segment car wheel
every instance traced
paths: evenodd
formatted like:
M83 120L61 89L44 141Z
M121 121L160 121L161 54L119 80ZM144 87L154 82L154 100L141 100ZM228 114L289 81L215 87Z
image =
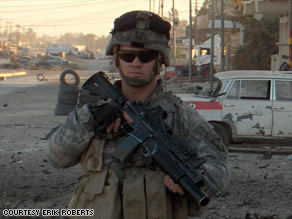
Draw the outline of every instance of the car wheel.
M225 145L227 148L228 146L229 145L231 140L230 137L229 133L226 127L223 125L219 123L211 123L211 126L212 124L214 130L219 137L220 137L222 141Z
M80 77L77 72L71 69L67 69L63 71L60 76L60 83L63 85L79 85L80 81ZM72 75L74 77L74 81L73 83L69 83L66 79L66 77L68 74Z

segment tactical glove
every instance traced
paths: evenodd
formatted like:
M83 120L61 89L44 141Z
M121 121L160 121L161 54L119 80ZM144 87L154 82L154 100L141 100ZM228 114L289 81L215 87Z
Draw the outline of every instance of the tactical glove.
M119 105L115 103L106 103L100 105L90 104L88 105L89 109L97 123L97 131L105 131L108 126L113 123L116 119L121 117L122 116L122 112L121 111L122 107Z

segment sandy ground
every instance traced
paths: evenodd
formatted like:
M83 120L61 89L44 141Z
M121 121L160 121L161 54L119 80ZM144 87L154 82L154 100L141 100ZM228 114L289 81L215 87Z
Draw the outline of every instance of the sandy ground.
M45 137L49 130L64 120L65 116L54 116L59 84L57 78L58 73L46 73L47 81L37 81L33 72L28 76L15 78L9 78L5 81L0 81L0 171L1 175L0 182L0 218L3 218L3 209L62 209L66 208L80 176L80 167L76 166L68 169L55 169L50 166L45 155L46 147ZM288 155L273 155L271 159L263 159L263 154L252 154L230 153L229 161L231 176L229 193L224 197L212 198L207 210L200 218L207 219L213 218L272 219L292 219L292 161L288 159Z

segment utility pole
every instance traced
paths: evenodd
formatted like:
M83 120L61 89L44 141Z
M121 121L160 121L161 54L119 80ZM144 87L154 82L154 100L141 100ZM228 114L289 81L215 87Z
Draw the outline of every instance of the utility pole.
M216 0L211 0L211 46L210 63L210 87L212 93L213 90L213 82L214 66L214 1Z
M6 25L5 32L7 38L8 36L8 22L6 20Z
M192 0L189 0L189 82L192 83Z
M224 42L225 27L224 24L225 26L224 15L224 0L220 0L221 2L221 8L220 12L221 16L221 55L220 53L221 57L221 69L222 73L225 69L225 64L224 47L225 47Z
M290 72L292 69L292 19L291 21L292 17L292 0L290 0L289 3L289 18L288 16L289 20L288 22L289 28L289 37L288 41L289 49L289 60Z
M151 0L149 0L149 10L151 13Z
M0 45L1 51L3 46L2 43L2 29L1 18L0 20Z
M198 0L195 0L195 36L194 37L196 46L198 43L198 28L197 23L198 9Z
M16 24L17 38L17 45L16 52L18 55L19 51L19 41L20 35L19 28L22 27L18 24Z
M0 49L2 46L2 39L1 41L2 35L2 29L1 18L0 20Z
M26 42L25 41L25 27L23 25L22 30L22 43Z
M7 22L5 23L9 24L9 31L8 38L10 42L11 40L12 26L12 22Z
M175 19L175 5L174 0L172 1L173 5L172 11L173 15L173 26L172 30L173 38L173 66L177 65L176 64L176 37L175 26L176 26L175 22L176 24Z
M161 16L163 19L163 15L164 5L164 0L161 0Z

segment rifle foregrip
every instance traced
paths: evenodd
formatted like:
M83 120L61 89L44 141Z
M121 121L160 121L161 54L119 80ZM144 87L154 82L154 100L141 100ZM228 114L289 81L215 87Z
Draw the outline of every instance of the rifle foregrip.
M177 183L182 187L184 191L185 191L197 202L200 207L202 207L208 204L209 200L208 196L199 189L199 187L192 182L185 173L178 168L175 162L169 162L161 152L160 154L157 150L156 153L153 153L152 156L153 161L167 174Z

